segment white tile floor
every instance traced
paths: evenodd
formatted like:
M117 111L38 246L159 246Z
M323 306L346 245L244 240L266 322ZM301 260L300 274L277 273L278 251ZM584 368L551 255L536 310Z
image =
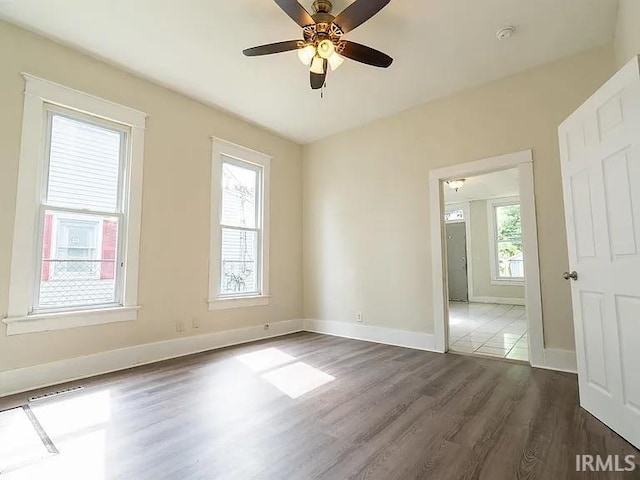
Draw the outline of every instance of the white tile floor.
M526 320L524 306L452 302L449 306L450 318L450 331L449 340L450 350L465 353L474 353L525 361L529 360Z

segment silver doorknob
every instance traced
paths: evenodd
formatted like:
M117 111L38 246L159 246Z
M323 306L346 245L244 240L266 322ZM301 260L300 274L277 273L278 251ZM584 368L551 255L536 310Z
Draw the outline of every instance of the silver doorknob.
M573 279L571 280L577 281L578 277L578 273L575 271L570 272L572 273L566 272L563 273L563 278L566 280Z

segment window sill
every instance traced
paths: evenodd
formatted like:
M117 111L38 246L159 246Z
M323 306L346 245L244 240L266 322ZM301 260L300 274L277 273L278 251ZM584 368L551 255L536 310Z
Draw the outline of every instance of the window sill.
M60 330L119 322L130 321L136 320L140 306L132 306L130 307L119 307L89 310L35 314L19 317L9 317L2 320L7 326L7 335L15 335L56 330Z
M518 280L498 279L492 279L490 282L491 285L498 286L524 286L525 283L524 280Z
M241 297L235 297L227 298L221 297L208 300L209 310L211 311L229 309L249 307L264 306L269 304L271 296L269 295L259 295L261 296Z

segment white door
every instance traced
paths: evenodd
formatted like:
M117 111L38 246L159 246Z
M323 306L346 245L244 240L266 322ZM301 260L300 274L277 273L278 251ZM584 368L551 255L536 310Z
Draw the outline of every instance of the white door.
M640 64L636 57L602 87L559 127L559 133L570 268L573 278L567 278L571 283L581 406L640 449Z

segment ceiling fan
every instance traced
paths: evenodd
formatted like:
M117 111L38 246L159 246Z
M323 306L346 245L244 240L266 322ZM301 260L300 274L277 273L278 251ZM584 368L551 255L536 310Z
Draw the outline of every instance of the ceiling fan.
M328 68L335 71L343 62L345 57L369 65L385 68L389 67L393 61L391 57L370 47L342 39L343 35L351 31L378 13L391 0L357 0L335 17L331 13L333 5L329 0L315 0L312 7L315 14L311 15L297 0L275 0L275 3L303 29L303 39L280 42L249 48L243 51L245 56L260 56L296 50L301 61L310 67L310 83L312 89L321 89L325 84Z

